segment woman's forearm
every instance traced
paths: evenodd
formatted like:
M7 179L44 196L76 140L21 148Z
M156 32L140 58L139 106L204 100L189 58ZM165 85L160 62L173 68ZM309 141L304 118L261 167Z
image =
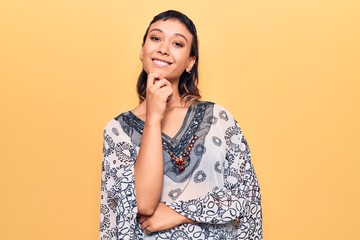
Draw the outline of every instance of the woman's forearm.
M139 214L144 215L152 215L154 212L159 202L162 190L163 172L163 157L162 146L161 125L161 121L145 122L139 153L135 165L135 186L137 205Z

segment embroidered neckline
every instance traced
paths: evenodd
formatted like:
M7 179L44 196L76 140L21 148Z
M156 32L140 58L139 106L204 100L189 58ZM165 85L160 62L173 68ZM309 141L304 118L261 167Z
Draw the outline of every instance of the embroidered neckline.
M174 136L172 137L163 132L161 132L162 138L167 140L171 142L177 142L177 140L182 133L185 128L189 118L193 110L194 106L190 106L187 110L181 126ZM131 116L131 120L129 119L130 121L134 123L134 125L130 125L136 128L134 129L142 135L145 122L137 116L131 111L126 112Z
M198 136L194 134L191 140L185 149L185 152L180 155L179 157L177 156L171 151L167 148L164 148L164 149L170 156L174 165L177 167L179 173L183 172L185 168L190 160L190 152L193 147L195 143L198 138Z
M182 173L189 164L191 160L190 157L190 153L195 143L198 138L195 134L199 127L204 117L207 104L200 103L193 106L189 107L185 117L182 125L178 132L172 138L162 132L162 136L163 150L167 152L170 155L171 161L174 166L179 174ZM131 127L135 129L136 131L142 135L145 122L139 118L129 110L123 117L124 121Z

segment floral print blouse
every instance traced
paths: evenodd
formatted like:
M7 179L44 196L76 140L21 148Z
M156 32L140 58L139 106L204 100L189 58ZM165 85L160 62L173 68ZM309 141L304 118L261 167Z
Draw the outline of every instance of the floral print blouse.
M181 128L176 135L172 138L162 133L164 165L163 188L161 200L170 208L194 221L192 224L182 224L172 229L152 233L148 235L144 234L137 219L137 208L134 178L134 165L138 153L144 126L144 122L129 111L121 114L106 125L104 132L104 140L102 170L100 240L147 239L193 240L204 239L262 239L262 217L260 187L251 160L249 148L241 129L230 113L221 106L210 102L200 102L189 108Z

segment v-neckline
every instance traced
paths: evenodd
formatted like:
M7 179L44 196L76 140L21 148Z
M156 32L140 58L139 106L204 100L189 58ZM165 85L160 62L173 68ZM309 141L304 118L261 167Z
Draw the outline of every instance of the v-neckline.
M186 129L190 126L188 119L189 120L190 115L195 107L195 105L193 105L188 107L187 111L183 120L181 126L172 138L169 135L162 131L161 132L163 139L165 138L169 143L178 143L179 141L182 137L184 132L187 132L183 130ZM145 123L145 121L140 118L131 111L128 111L128 112L137 122L141 124L143 130Z

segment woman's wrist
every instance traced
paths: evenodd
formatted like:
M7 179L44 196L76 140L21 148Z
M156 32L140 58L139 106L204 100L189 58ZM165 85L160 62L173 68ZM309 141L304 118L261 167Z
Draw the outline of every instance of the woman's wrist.
M150 120L146 120L144 126L144 130L146 129L150 129L157 130L161 131L161 122L160 120L152 119L148 119Z
M158 116L154 114L148 114L147 116L146 114L145 126L157 127L161 127L161 122L163 118L163 116L158 115Z

